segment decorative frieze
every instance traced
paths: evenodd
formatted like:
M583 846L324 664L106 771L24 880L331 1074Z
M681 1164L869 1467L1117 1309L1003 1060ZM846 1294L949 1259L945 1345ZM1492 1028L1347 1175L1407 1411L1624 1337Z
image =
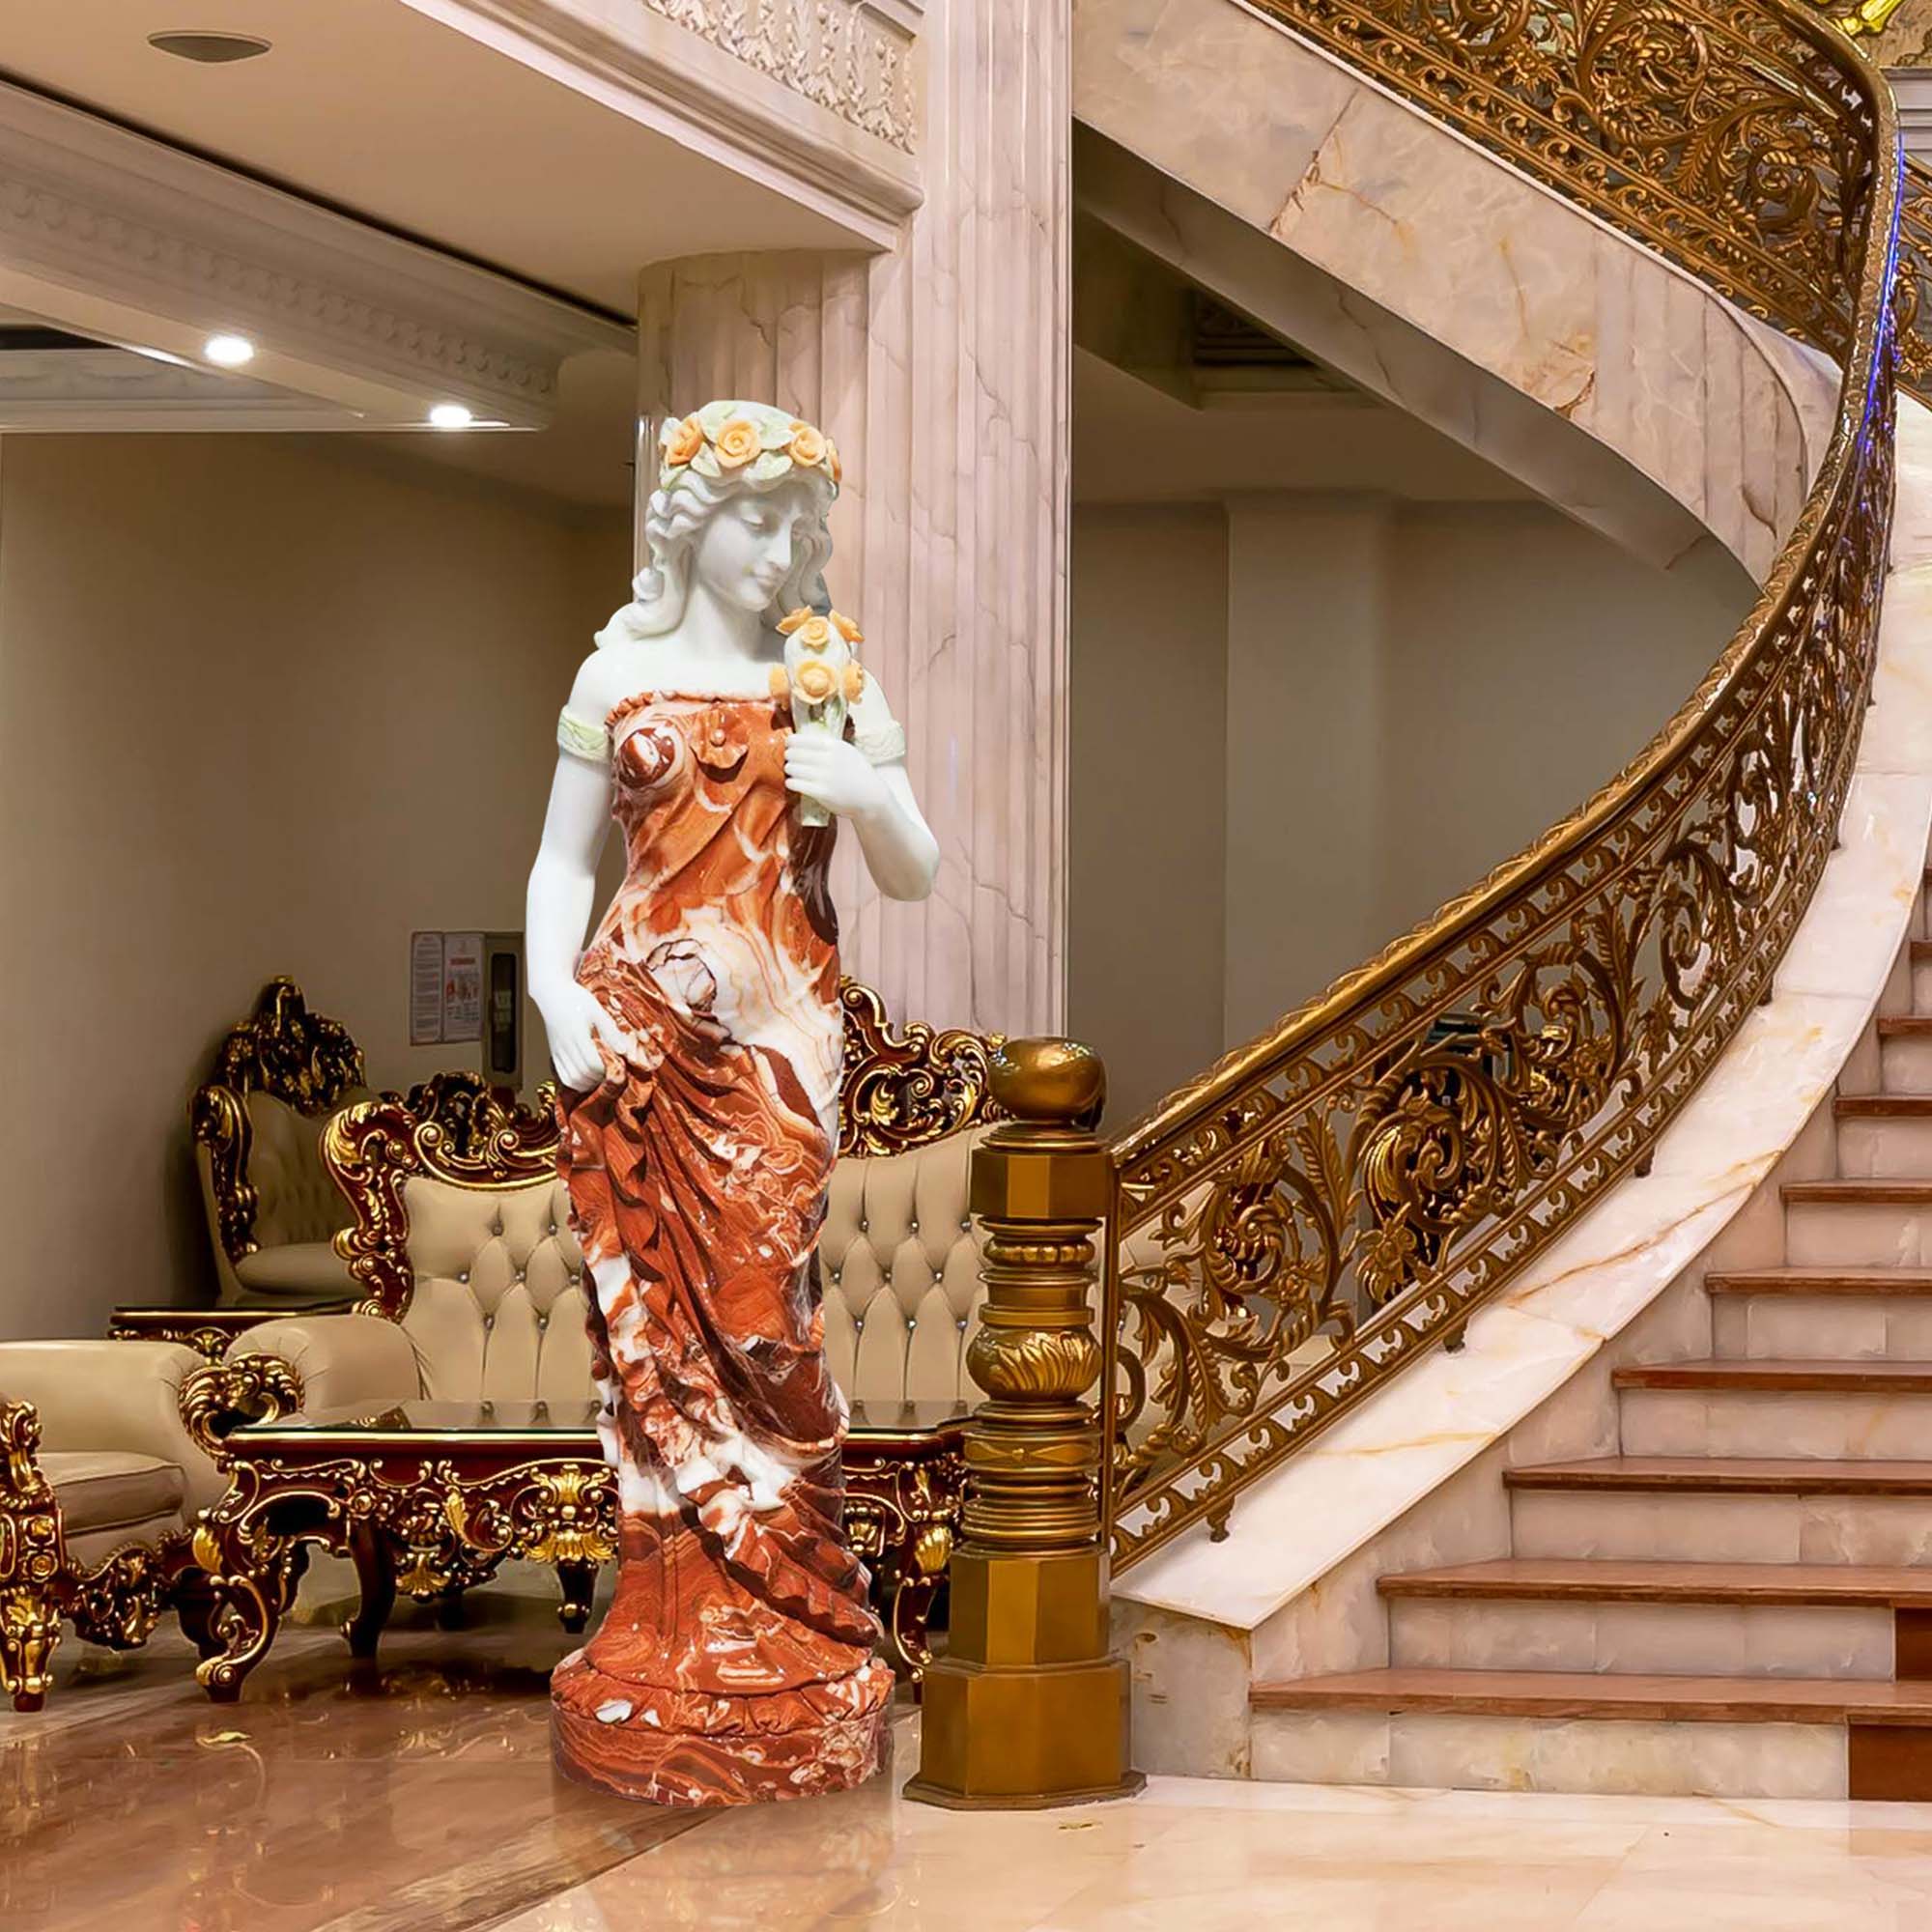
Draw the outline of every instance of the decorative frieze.
M639 0L646 9L690 31L851 125L909 154L916 148L917 127L912 57L914 34L904 18L866 0Z

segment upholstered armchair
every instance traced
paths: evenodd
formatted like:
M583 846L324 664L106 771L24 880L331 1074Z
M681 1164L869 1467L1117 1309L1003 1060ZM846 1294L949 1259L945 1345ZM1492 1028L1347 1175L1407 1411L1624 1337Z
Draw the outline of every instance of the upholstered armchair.
M361 1102L331 1116L322 1136L322 1159L354 1213L335 1244L359 1298L354 1314L291 1315L246 1330L229 1348L231 1365L272 1354L295 1370L306 1413L408 1403L544 1403L558 1410L586 1408L591 1388L584 1271L555 1167L557 1126L548 1106L524 1110L500 1095L479 1106L460 1138L392 1098ZM849 1523L862 1550L887 1570L895 1640L915 1666L923 1655L923 1618L950 1550L962 1480L955 1456L921 1456L915 1479L888 1465L917 1433L901 1405L946 1407L978 1400L964 1362L980 1299L979 1246L967 1201L969 1156L982 1122L995 1117L984 1080L989 1040L968 1033L891 1028L871 991L848 980L840 1151L820 1245L828 1353L834 1375L857 1408L889 1418L873 1459L860 1428L848 1452ZM471 1556L426 1547L402 1551L400 1586L420 1597L450 1597L479 1574Z
M184 1419L183 1387L203 1360L193 1349L170 1343L86 1340L0 1343L0 1687L23 1712L42 1706L65 1619L87 1640L122 1649L144 1644L163 1609L194 1598L188 1531L197 1513L221 1495L224 1481Z
M369 1095L360 1050L341 1023L310 1012L296 982L279 977L264 987L252 1016L230 1031L216 1057L213 1077L195 1092L188 1110L195 1158L223 1305L240 1308L288 1308L342 1300L353 1288L332 1237L350 1221L348 1206L324 1168L317 1143L327 1116Z

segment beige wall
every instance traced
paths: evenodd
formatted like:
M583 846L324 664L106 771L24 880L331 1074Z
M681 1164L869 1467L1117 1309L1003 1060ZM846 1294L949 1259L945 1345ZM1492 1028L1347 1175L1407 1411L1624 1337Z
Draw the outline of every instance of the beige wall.
M1068 1031L1103 1054L1111 1074L1108 1122L1122 1127L1172 1086L1195 1074L1220 1048L1222 1033L1224 813L1219 776L1223 755L1228 590L1226 520L1218 505L1080 506L1073 519L1069 795Z
M1109 1058L1115 1125L1360 962L1525 843L1633 756L1711 665L1749 601L1741 570L1727 591L1667 578L1538 502L1407 503L1378 497L1298 492L1232 497L1221 506L1080 506L1074 532L1070 1023Z
M184 1127L185 1101L220 1036L272 973L287 972L361 1040L376 1083L402 1086L441 1065L474 1064L475 1049L407 1046L406 951L412 927L517 927L554 751L553 720L593 627L625 596L629 536L623 518L587 524L419 462L378 460L324 438L11 438L0 451L0 876L8 924L0 980L8 1050L7 1171L22 1179L24 1205L0 1290L0 1335L97 1332L115 1301L197 1299L210 1287ZM526 1051L532 1078L543 1064L540 1033Z

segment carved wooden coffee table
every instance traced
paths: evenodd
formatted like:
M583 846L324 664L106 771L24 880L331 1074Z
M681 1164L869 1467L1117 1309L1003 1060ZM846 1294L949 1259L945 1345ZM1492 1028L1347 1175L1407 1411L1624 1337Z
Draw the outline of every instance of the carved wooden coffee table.
M355 1561L362 1603L345 1632L355 1656L371 1657L399 1589L449 1607L510 1556L550 1564L558 1572L565 1630L580 1632L587 1621L597 1569L616 1556L616 1493L594 1430L595 1404L412 1402L382 1408L326 1409L236 1428L221 1444L230 1489L195 1530L194 1557L212 1579L198 1679L216 1701L231 1701L269 1648L292 1603L308 1545L321 1545ZM874 1571L874 1594L895 1661L916 1683L930 1656L926 1627L957 1530L963 1492L963 1405L855 1405L845 1453L847 1535Z

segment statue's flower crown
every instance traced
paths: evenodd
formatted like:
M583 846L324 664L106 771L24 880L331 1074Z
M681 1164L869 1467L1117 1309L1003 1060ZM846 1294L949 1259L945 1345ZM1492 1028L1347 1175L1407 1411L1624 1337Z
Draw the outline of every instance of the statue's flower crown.
M668 491L688 471L713 479L743 475L754 483L771 483L794 470L821 471L837 491L842 472L835 444L816 428L766 405L720 400L682 419L667 420L660 437L662 460L659 487Z

